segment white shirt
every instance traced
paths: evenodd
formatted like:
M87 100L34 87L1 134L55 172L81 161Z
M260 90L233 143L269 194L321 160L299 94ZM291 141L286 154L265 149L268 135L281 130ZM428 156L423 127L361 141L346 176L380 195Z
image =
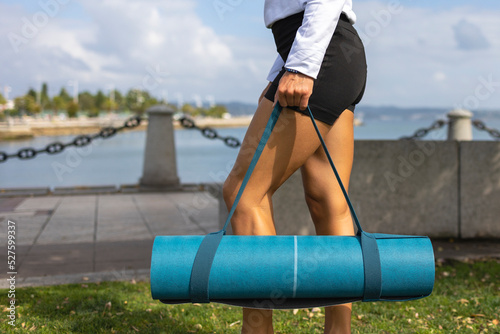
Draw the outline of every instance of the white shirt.
M341 13L344 12L353 24L356 20L356 16L352 9L352 0L265 0L264 11L264 19L266 27L271 28L274 22L300 12L304 11L304 18L301 26L298 30L285 65L284 61L279 54L276 60L270 71L267 80L273 81L284 65L287 68L296 70L315 79L316 79L327 48L333 35L339 20Z

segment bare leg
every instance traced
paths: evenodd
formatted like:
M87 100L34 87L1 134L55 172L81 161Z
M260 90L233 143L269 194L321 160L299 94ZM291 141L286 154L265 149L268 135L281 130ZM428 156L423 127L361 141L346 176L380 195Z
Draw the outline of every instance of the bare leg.
M320 147L308 160L301 169L307 203L318 235L354 235L354 230L349 209L322 147ZM352 166L353 154L353 113L347 109L340 116L324 139L344 185L347 191ZM325 308L325 334L350 333L351 314L352 304L345 304Z
M240 235L275 235L271 197L278 187L316 152L320 144L309 117L286 108L284 108L255 168L231 221L234 233ZM235 164L223 187L223 193L226 205L230 209L246 172L272 110L272 102L263 98L247 131ZM244 309L243 314L243 333L262 334L273 334L272 321L272 311L266 310ZM318 123L320 131L324 134L328 133L330 126L323 123Z

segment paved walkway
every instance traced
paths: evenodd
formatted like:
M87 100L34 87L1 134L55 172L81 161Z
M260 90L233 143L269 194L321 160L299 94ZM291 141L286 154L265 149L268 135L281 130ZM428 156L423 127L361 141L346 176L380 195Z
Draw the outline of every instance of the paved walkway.
M206 191L181 191L165 193L144 193L124 194L23 197L0 198L0 249L5 250L0 253L1 268L5 268L0 273L0 288L6 287L7 267L7 235L9 220L15 223L15 256L16 286L53 284L108 279L148 278L152 245L155 235L171 235L204 234L218 230L218 201Z
M158 235L169 235L204 234L218 230L218 201L206 191L179 191L163 193L135 193L93 194L64 196L8 197L0 198L0 250L0 261L6 265L0 265L0 288L6 288L8 272L7 263L7 234L9 221L15 222L15 244L15 259L16 287L69 283L92 282L105 280L134 279L149 280L149 268L153 238ZM451 241L433 240L437 259L458 259L492 257L500 258L500 241Z

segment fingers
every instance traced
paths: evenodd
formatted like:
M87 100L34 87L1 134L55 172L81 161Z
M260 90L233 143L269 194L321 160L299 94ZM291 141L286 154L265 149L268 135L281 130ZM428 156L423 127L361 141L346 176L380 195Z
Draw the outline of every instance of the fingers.
M310 95L309 96L303 95L298 105L301 110L305 110L307 108Z
M282 107L297 106L304 111L307 108L308 102L311 95L314 82L314 79L305 75L298 73L292 73L286 72L281 79L275 97L275 105L278 101Z

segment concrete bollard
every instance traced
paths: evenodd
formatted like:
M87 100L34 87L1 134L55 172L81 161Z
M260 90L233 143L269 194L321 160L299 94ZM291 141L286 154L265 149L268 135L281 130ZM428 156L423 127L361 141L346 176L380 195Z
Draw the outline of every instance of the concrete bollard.
M473 117L473 113L467 110L456 109L447 114L449 119L448 136L447 140L452 141L454 140L459 141L472 141L472 125L471 118Z
M139 182L141 189L154 190L167 190L180 188L180 184L177 172L176 155L174 139L173 116L174 110L165 105L158 105L150 108L146 111L148 115L148 122L145 152L144 155L143 174Z

